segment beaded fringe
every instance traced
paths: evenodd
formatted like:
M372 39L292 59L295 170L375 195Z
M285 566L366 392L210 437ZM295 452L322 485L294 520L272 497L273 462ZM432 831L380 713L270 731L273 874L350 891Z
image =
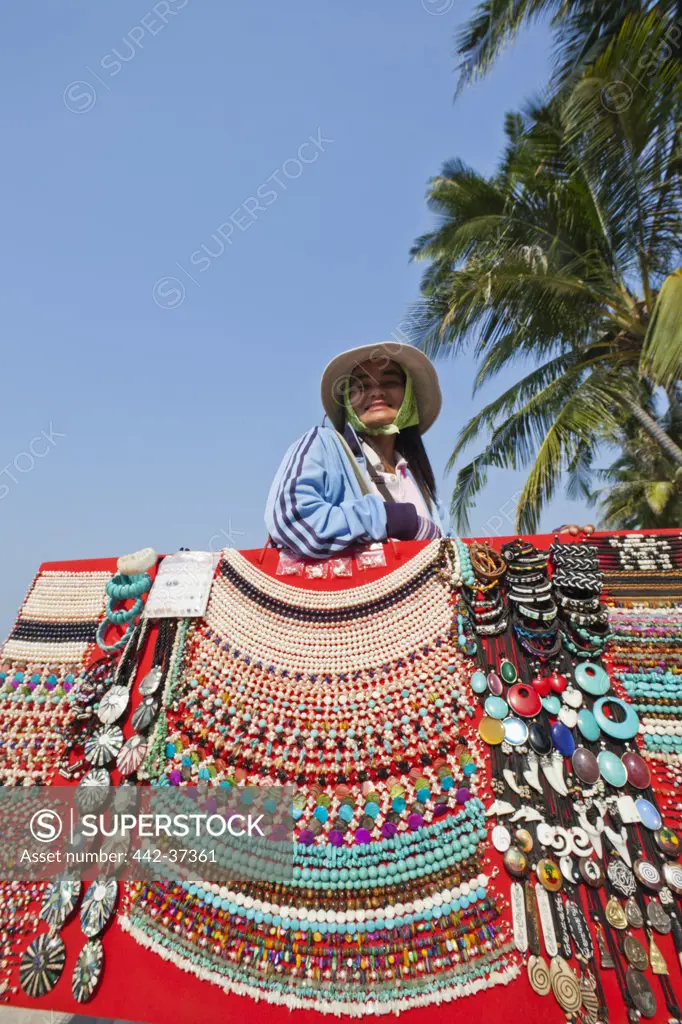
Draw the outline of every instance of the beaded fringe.
M479 977L461 984L455 982L443 990L422 993L411 998L395 998L382 1003L370 1002L361 1005L353 1002L332 1001L319 997L307 999L293 994L283 994L228 979L217 972L194 963L170 949L161 941L155 939L125 915L118 918L121 927L138 943L184 971L218 986L224 991L292 1009L311 1009L321 1013L339 1017L346 1016L357 1018L368 1016L396 1015L409 1009L434 1005L446 1004L464 996L472 995L500 984L508 985L520 974L520 966L516 961L504 959L504 967L492 971L483 978ZM510 947L499 950L499 958L503 960Z

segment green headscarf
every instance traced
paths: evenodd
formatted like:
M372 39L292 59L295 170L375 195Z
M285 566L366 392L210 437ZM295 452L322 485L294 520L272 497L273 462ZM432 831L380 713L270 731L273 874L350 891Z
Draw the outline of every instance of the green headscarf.
M419 414L410 373L405 367L401 367L405 375L405 390L403 400L393 423L371 428L365 425L360 419L352 406L350 398L350 379L346 380L344 388L344 405L346 416L346 421L359 433L365 433L371 435L383 435L396 434L406 427L416 426L419 422Z

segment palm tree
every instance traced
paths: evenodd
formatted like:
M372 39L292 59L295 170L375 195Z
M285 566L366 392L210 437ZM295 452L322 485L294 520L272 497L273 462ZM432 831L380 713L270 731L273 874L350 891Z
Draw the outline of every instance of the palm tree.
M452 467L464 448L485 432L491 432L483 450L459 472L451 507L460 529L468 529L468 513L491 467L531 468L518 508L517 528L534 533L544 503L552 496L564 472L572 489L586 489L599 445L633 417L680 466L682 451L645 408L654 385L673 387L682 370L682 331L677 331L672 348L667 332L649 328L660 285L679 263L682 240L679 119L682 100L682 77L677 59L662 60L645 81L634 82L625 102L611 103L612 88L634 70L644 50L661 42L667 27L659 18L627 19L620 32L568 96L506 117L507 147L497 172L489 179L454 159L431 184L427 201L440 219L436 229L415 242L413 257L432 261L422 280L423 299L413 315L415 342L434 358L472 347L479 363L475 391L501 371L531 361L532 369L485 407L462 430L448 465ZM668 307L677 296L668 288Z
M481 0L473 15L456 37L456 54L458 58L458 92L474 80L486 74L501 52L516 36L523 27L543 18L548 19L554 35L557 65L553 79L558 84L579 73L596 59L619 32L627 17L655 13L665 21L666 31L662 45L669 47L676 56L680 56L682 37L682 0Z
M621 454L609 468L598 473L598 477L606 486L591 495L590 504L599 503L601 524L606 530L678 528L682 522L682 478L674 461L669 458L645 431L632 425L623 433ZM665 421L666 432L678 442L682 444L682 414L677 400L673 399Z

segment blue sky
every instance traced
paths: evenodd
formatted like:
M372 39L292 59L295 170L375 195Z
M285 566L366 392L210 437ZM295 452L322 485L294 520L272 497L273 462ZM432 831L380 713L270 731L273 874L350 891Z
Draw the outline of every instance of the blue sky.
M423 200L427 182L447 158L460 156L483 172L492 170L501 149L503 114L547 82L550 41L542 27L524 35L484 81L454 101L452 35L473 5L452 0L299 0L294 4L208 0L122 0L106 4L66 0L56 5L15 4L4 11L0 66L5 100L3 181L2 316L4 378L0 439L0 540L3 578L0 617L4 635L41 560L113 556L151 544L160 551L264 543L263 506L271 478L287 444L320 418L318 381L326 361L343 348L390 338L418 293L421 269L407 262L410 244L431 222ZM466 358L440 365L445 410L426 440L445 498L454 480L441 477L457 431L476 407L471 398L472 363ZM473 534L506 533L520 479L500 473L492 479L473 517ZM542 518L545 528L586 514L561 498Z

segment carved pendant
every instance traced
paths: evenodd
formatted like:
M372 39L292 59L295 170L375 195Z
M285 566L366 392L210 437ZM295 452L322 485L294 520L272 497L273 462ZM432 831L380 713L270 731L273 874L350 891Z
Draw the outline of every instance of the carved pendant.
M550 963L550 983L556 1000L564 1012L570 1015L576 1014L580 1008L582 1001L580 984L575 974L564 959L556 956Z
M524 779L530 787L539 793L543 795L543 789L539 779L539 763L536 757L528 757L528 766L522 773Z
M601 859L603 855L603 848L601 838L601 834L604 826L603 819L599 819L594 825L589 821L583 808L578 814L578 819L582 828L587 835L597 857ZM601 824L601 828L597 827Z
M626 902L625 911L629 926L636 929L643 927L644 921L643 915L634 897L630 897Z
M653 933L650 933L649 958L651 964L652 970L655 975L665 975L669 974L666 962L660 950L654 940Z
M634 895L636 888L636 881L633 873L621 860L615 859L610 861L607 868L607 874L612 884L618 893L626 897Z
M496 799L489 807L486 812L487 817L495 816L500 817L509 814L513 814L515 810L514 806L510 803L502 800Z
M593 973L589 970L584 970L581 975L580 980L581 993L583 1012L587 1024L596 1024L599 1019L600 1003L596 990L597 988L597 982Z
M632 861L627 846L627 832L625 828L621 829L619 834L607 826L603 831L613 847L628 867L632 867Z
M504 778L509 788L518 795L521 795L521 791L517 783L515 773L508 768L504 768L502 772Z
M605 915L610 926L620 930L627 928L628 924L626 914L621 905L615 896L611 896L606 904Z
M530 881L526 881L525 886L525 902L526 918L528 938L528 946L532 954L539 955L541 951L538 911L538 907L534 888Z
M628 795L622 795L617 798L618 813L624 824L633 824L639 822L639 817L634 799Z
M570 828L571 838L571 852L578 858L587 856L591 853L592 847L589 837L585 830L577 826Z
M534 991L539 995L544 997L549 994L551 986L550 979L550 973L544 958L537 956L531 956L528 961L527 969L529 982Z
M666 912L657 900L651 899L647 906L647 919L651 926L660 934L667 935L671 930L672 924L670 916Z
M603 928L599 923L595 923L595 930L597 937L597 942L600 958L600 969L614 969L615 965L612 957L609 951L605 940Z
M623 951L626 959L629 965L641 971L645 971L648 967L649 963L649 959L646 948L633 936L627 934L623 941Z
M558 793L563 796L567 796L568 792L563 775L563 758L559 754L558 759L554 756L551 761L542 763L542 771L552 788Z
M562 954L565 959L570 959L573 953L567 924L565 907L564 902L558 892L554 897L558 938L561 948Z
M524 899L524 893L522 885L517 882L512 882L510 889L510 893L514 939L516 948L519 952L523 953L528 950L528 938Z
M642 1016L648 1019L654 1017L656 1010L656 999L646 976L630 966L626 973L626 983L629 994L635 1006Z
M545 888L539 883L535 884L535 892L539 917L541 925L545 948L549 957L552 958L558 954L558 948L549 894Z
M578 952L586 961L591 959L593 955L593 945L588 926L582 911L576 902L569 900L566 904L566 912L568 925L571 936Z

